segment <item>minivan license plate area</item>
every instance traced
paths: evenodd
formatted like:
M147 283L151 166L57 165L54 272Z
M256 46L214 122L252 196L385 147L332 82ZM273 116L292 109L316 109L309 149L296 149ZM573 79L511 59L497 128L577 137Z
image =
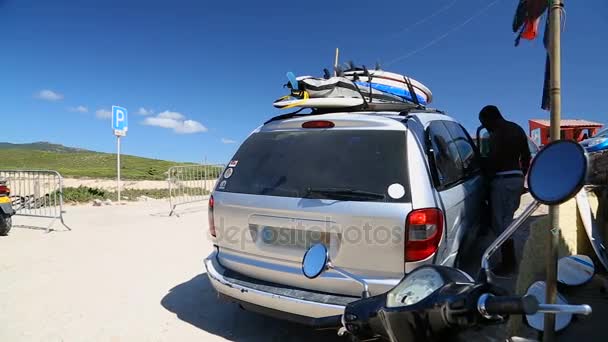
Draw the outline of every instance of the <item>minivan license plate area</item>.
M317 243L322 243L329 247L332 234L316 230L301 230L297 229L255 225L256 224L249 224L249 229L254 242L262 245L305 250Z

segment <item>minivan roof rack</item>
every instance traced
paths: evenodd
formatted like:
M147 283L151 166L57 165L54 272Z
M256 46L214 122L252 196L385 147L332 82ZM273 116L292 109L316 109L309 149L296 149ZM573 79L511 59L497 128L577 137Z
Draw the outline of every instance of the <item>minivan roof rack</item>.
M297 117L310 115L314 115L311 113L307 113L299 114L302 110L307 109L311 109L309 108L301 108L296 111L275 116L263 123L265 125L271 122L281 120Z
M417 105L407 102L402 103L386 102L373 102L354 107L340 108L300 108L299 110L292 112L275 116L265 122L264 125L274 121L283 120L296 117L300 117L314 115L329 114L343 112L350 112L354 113L359 112L367 112L371 111L388 112L394 111L399 113L399 115L404 116L414 112L429 112L441 114L446 114L442 111L434 108L429 108L422 105ZM305 109L310 109L311 111L307 113L299 113Z

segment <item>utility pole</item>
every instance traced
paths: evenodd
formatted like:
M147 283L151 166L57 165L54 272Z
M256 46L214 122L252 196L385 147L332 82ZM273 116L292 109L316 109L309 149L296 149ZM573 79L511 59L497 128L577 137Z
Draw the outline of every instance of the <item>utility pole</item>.
M551 0L549 11L549 51L550 73L550 106L551 110L550 123L550 136L552 142L561 139L561 134L560 130L561 122L561 15L563 7L563 0ZM558 250L561 232L559 226L559 206L553 205L549 207L550 232L548 232L550 241L546 267L546 304L553 304L556 302L557 292L557 272ZM555 322L556 318L555 314L549 313L544 315L544 333L543 338L544 342L556 340L555 331Z

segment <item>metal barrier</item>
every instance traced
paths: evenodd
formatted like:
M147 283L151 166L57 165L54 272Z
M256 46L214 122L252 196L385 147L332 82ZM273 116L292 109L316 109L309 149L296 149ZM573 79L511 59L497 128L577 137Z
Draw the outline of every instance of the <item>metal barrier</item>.
M15 211L15 215L22 216L49 218L54 220L47 227L47 232L51 230L51 227L57 218L68 230L72 230L65 223L63 217L63 178L57 171L47 170L0 170L0 178L5 178L11 191L11 198L13 207Z
M224 169L225 165L193 165L191 166L175 166L168 169L168 177L169 199L171 210L169 216L173 215L175 208L179 205L206 200L214 187L217 180L220 176Z

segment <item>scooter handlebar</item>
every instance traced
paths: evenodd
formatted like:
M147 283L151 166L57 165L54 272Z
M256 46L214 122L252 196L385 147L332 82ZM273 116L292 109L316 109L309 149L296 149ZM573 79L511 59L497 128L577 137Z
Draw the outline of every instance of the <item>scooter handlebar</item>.
M539 304L536 298L530 295L524 296L494 296L490 294L484 294L479 297L477 307L481 315L487 318L491 318L500 315L504 315L533 314L537 312L539 308Z
M522 297L518 296L496 296L486 293L480 296L477 303L478 312L483 316L489 319L494 318L497 316L515 314L513 315L544 313L567 313L587 315L591 314L593 309L588 305L549 304L540 304L534 296L528 295Z

